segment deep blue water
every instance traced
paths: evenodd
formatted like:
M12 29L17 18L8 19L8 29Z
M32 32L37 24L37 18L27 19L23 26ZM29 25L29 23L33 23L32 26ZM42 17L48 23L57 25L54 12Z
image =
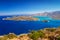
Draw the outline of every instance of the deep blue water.
M0 35L11 33L19 34L23 33L27 33L31 30L37 30L45 28L49 28L56 27L60 26L60 20L52 20L54 19L50 20L50 19L51 18L46 18L46 20L49 19L50 22L46 22L38 21L15 21L3 20L1 19L6 17L8 16L0 16ZM44 17L39 18L42 20L43 18L44 20Z

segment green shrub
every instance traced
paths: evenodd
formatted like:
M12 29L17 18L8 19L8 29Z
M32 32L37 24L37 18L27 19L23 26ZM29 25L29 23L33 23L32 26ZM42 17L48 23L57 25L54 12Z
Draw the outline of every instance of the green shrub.
M40 38L43 38L45 34L40 30L38 31Z
M60 36L56 38L58 39L56 40L60 40Z
M44 33L41 31L32 31L30 35L29 33L29 37L34 40L37 40L40 36L40 38L44 37Z
M8 34L8 38L11 39L18 37L13 33L9 33L11 34Z

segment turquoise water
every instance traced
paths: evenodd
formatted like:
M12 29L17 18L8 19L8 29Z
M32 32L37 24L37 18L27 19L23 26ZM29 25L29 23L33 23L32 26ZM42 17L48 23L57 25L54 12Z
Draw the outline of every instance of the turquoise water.
M51 18L50 17L42 16L35 16L33 17L38 18L39 21L46 20L55 20Z

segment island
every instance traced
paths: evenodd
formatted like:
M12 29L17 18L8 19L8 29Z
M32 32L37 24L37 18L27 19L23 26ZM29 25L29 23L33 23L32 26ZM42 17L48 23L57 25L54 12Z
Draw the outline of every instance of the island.
M38 30L32 30L28 33L27 34L23 34L17 35L13 33L10 33L6 35L6 34L2 36L0 36L0 40L60 40L60 27L56 28L46 28Z
M37 21L38 19L39 18L35 18L31 16L15 16L11 17L3 18L3 20L11 20L22 21Z
M46 23L47 22L51 22L48 20L43 20L41 21Z

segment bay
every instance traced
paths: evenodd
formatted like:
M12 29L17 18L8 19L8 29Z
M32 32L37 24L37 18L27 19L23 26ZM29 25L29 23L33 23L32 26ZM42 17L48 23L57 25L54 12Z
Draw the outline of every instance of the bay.
M34 30L38 30L46 28L56 28L60 26L60 20L55 20L51 18L47 17L36 17L41 19L38 20L40 21L20 21L8 20L2 20L2 18L6 18L8 16L0 16L0 35L2 35L10 33L14 33L18 35L19 34L25 33L29 33L29 31ZM49 20L49 22L43 22L39 20ZM11 17L11 16L10 15L10 17Z

